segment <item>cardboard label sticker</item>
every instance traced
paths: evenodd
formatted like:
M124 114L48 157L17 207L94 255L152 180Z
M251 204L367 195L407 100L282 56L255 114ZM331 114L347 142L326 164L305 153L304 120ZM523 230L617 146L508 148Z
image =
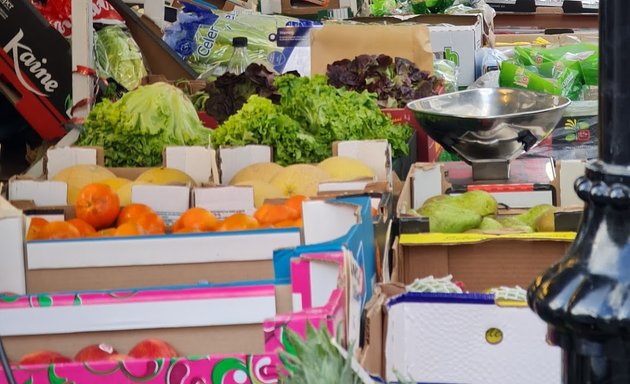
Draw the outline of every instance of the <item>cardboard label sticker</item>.
M503 333L500 329L496 328L490 328L486 331L485 336L485 338L488 343L492 345L496 345L501 343L503 339Z

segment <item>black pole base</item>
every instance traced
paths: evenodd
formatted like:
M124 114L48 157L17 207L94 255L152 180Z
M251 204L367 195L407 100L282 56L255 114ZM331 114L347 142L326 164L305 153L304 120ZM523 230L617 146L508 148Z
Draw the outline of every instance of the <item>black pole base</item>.
M624 384L630 383L630 344L624 344L621 338L615 337L603 340L594 340L578 337L569 332L563 332L550 327L548 334L549 340L563 349L563 384L591 383Z

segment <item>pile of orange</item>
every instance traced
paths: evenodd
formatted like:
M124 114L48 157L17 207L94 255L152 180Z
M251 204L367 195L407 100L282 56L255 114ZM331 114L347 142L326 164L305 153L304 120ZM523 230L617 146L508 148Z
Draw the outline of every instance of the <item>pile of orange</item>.
M143 204L131 204L121 209L118 196L107 184L93 183L84 187L79 193L74 207L76 218L70 220L49 222L42 218L32 218L26 237L29 240L49 240L91 237L128 236L162 234L166 233L166 226L162 218L149 207Z
M107 184L93 183L86 186L79 192L75 205L76 218L70 220L49 222L41 217L32 219L26 236L27 240L48 240L92 237L158 235L167 233L167 228L162 218L147 205L134 203L121 208L117 194ZM191 208L182 214L169 231L173 233L181 233L248 230L263 228L302 227L302 202L308 198L301 196L294 196L280 204L264 204L251 216L241 213L234 214L221 221L209 211L199 207Z
M210 212L200 207L192 208L183 213L172 227L172 233L211 232L249 230L263 228L302 227L302 202L307 199L305 196L297 195L281 203L277 204L263 204L252 216L242 213L236 213L226 218L222 221Z

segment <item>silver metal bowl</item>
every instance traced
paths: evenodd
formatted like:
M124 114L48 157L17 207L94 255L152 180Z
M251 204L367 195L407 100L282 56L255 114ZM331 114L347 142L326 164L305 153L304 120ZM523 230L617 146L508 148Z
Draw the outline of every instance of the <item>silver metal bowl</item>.
M468 163L492 160L509 161L514 159L533 148L550 134L562 117L563 111L571 102L565 97L518 89L498 88L481 88L456 92L412 101L406 106L414 112L416 119L429 136L448 150L457 153Z

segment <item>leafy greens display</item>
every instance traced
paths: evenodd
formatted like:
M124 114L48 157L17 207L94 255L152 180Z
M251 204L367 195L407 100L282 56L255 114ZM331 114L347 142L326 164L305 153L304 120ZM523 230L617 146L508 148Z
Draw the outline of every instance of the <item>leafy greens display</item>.
M418 99L439 94L444 91L444 81L439 78L417 68L414 63L406 59L398 57L393 59L386 55L360 55L351 60L346 59L340 60L328 65L327 74L331 85L361 92L366 91L376 93L379 106L386 108L404 107L408 102Z
M334 141L351 140L386 139L391 143L394 157L409 153L407 142L411 135L411 128L407 125L397 125L379 109L375 95L367 92L360 93L334 87L328 84L326 76L316 75L310 78L286 74L274 78L274 84L280 97L278 105L255 95L250 97L241 110L227 119L212 135L211 139L214 147L229 145L264 144L274 147L276 162L284 165L296 163L312 163L319 162L332 155L331 145Z
M133 166L148 167L161 165L163 148L168 145L208 145L210 131L203 126L192 103L180 89L167 83L160 82L142 86L126 94L119 100L115 102L104 100L96 105L87 117L77 145L100 146L105 149L105 165L113 167Z
M228 117L236 113L245 103L251 95L257 95L271 99L277 102L279 99L275 93L276 89L273 84L275 74L262 65L253 63L249 65L244 73L237 75L230 73L225 73L212 82L209 82L206 88L207 99L205 101L205 110L208 115L212 116L220 123L224 122Z

